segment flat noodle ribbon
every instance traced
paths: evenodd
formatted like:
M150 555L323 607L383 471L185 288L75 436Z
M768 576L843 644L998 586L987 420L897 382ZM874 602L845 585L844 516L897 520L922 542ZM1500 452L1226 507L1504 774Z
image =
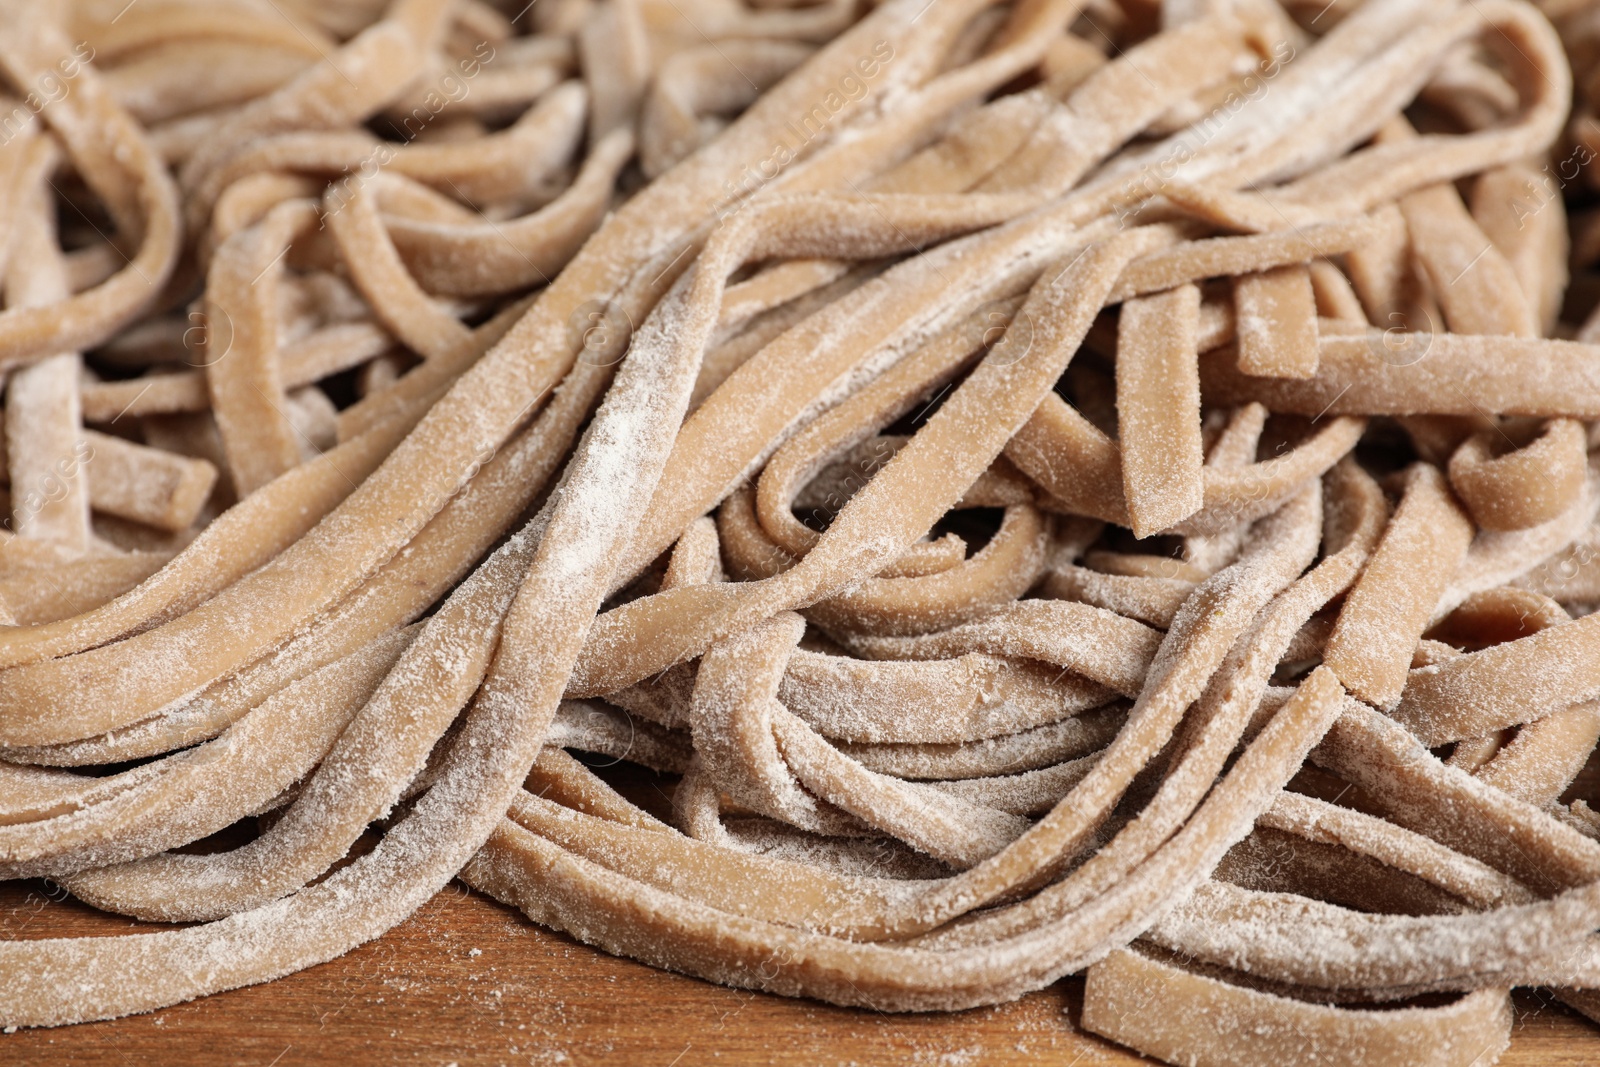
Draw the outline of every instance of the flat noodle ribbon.
M891 0L871 9L577 1L524 12L478 0L217 8L204 2L0 4L0 331L8 526L0 532L0 878L53 877L83 902L136 919L196 924L132 937L0 942L0 1024L61 1025L149 1010L309 967L387 932L454 877L604 950L732 985L900 1012L990 1005L1084 972L1084 1028L1173 1063L1487 1064L1511 1040L1508 989L1539 983L1589 1013L1600 981L1600 820L1584 795L1600 728L1599 225L1575 195L1600 147L1600 21L1565 0L1370 0L1332 17L1298 2ZM671 800L670 822L644 812L569 750L652 768ZM195 840L257 818L239 845L197 853Z

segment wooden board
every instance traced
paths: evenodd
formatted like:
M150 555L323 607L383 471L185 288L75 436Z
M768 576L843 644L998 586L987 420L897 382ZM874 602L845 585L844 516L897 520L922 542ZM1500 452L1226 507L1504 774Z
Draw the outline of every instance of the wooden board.
M696 1064L802 1065L902 1063L930 1067L1025 1064L1100 1067L1149 1062L1079 1032L1074 1025L1082 994L1082 980L1069 980L1012 1004L949 1015L888 1015L727 989L611 957L529 923L520 915L455 883L388 936L329 963L273 982L122 1020L51 1030L23 1030L0 1037L0 1064L135 1067L225 1063L277 1067L333 1063L447 1065L549 1064L684 1067ZM1553 1067L1600 1063L1600 1031L1546 998L1519 993L1516 1036L1502 1064ZM42 882L0 883L0 935L6 938L125 933L135 924L94 912Z
M1072 978L1011 1004L953 1014L886 1014L720 987L611 956L533 924L518 912L455 882L388 935L329 963L269 983L118 1021L0 1035L0 1066L179 1067L218 1063L284 1067L300 1065L595 1065L601 1067L688 1067L698 1064L774 1067L904 1063L920 1067L1121 1067L1154 1062L1077 1029L1084 981ZM1544 994L1518 992L1512 1050L1499 1063L1521 1067L1587 1067L1600 1062L1600 1029ZM74 901L57 885L37 882L0 882L0 936L7 939L116 934L163 927L111 916ZM676 777L605 759L594 769L632 802L659 818L670 819ZM246 820L185 850L204 851L239 847L258 832L255 820ZM356 851L376 843L368 833Z

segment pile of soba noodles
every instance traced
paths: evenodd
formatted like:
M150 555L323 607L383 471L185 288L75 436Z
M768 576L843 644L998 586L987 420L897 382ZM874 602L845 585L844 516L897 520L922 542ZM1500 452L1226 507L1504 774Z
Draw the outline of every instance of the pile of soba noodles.
M1600 815L1585 802L1600 713L1600 233L1600 7L1582 0L883 0L549 0L530 6L474 0L0 0L0 330L7 512L0 563L0 878L49 878L106 912L191 926L125 936L0 942L0 1024L44 1027L143 1011L303 969L381 936L455 878L603 950L726 984L900 1012L982 1006L1086 973L1085 1028L1175 1064L1489 1064L1510 1040L1510 988L1535 985L1600 1016ZM592 765L625 760L663 774L671 821L640 809ZM184 848L234 826L227 848Z

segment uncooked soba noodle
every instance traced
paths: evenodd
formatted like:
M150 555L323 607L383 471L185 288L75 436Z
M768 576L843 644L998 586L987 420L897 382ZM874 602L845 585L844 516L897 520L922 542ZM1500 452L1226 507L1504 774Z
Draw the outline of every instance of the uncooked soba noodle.
M48 1027L142 1012L313 966L387 932L455 878L603 950L730 985L896 1012L995 1004L1086 973L1085 1028L1174 1064L1489 1064L1511 1040L1510 989L1539 985L1600 1019L1600 826L1584 778L1600 729L1600 210L1600 7L1582 0L883 0L549 0L526 8L481 0L0 0L0 337L8 511L0 557L0 878L50 878L101 910L191 926L124 936L0 942L0 1025ZM573 751L644 765L673 782L670 824L634 805ZM221 852L182 848L245 819L257 832Z

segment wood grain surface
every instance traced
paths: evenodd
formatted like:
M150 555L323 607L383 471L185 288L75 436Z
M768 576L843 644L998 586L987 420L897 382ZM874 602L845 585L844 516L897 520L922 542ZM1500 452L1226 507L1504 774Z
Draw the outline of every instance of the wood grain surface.
M0 1034L0 1067L51 1065L128 1067L230 1064L281 1067L320 1065L615 1065L619 1067L690 1067L694 1065L863 1065L895 1062L923 1067L1026 1064L1101 1067L1152 1062L1077 1029L1083 979L1071 979L1007 1005L952 1014L884 1014L725 988L610 956L533 924L520 914L455 882L388 935L329 963L268 983L113 1022ZM1519 1067L1575 1067L1600 1063L1600 1029L1541 992L1518 992L1513 1046L1499 1063ZM111 916L79 904L49 882L0 882L0 937L8 939L119 934L164 928ZM670 809L671 779L624 764L603 773L623 794L660 817ZM253 835L254 827L238 826L196 847L235 847Z
M170 1065L231 1064L285 1067L326 1064L484 1065L551 1064L686 1067L696 1064L804 1065L901 1063L930 1067L1027 1064L1096 1067L1150 1062L1080 1032L1075 1025L1082 992L1082 979L1068 980L1013 1004L947 1015L888 1015L719 987L615 958L530 924L519 914L455 883L388 936L331 962L277 981L114 1022L0 1035L0 1065ZM1572 1067L1600 1062L1600 1033L1585 1020L1534 994L1518 994L1514 1042L1502 1065ZM92 911L41 882L0 884L0 934L8 938L123 933L137 925Z

